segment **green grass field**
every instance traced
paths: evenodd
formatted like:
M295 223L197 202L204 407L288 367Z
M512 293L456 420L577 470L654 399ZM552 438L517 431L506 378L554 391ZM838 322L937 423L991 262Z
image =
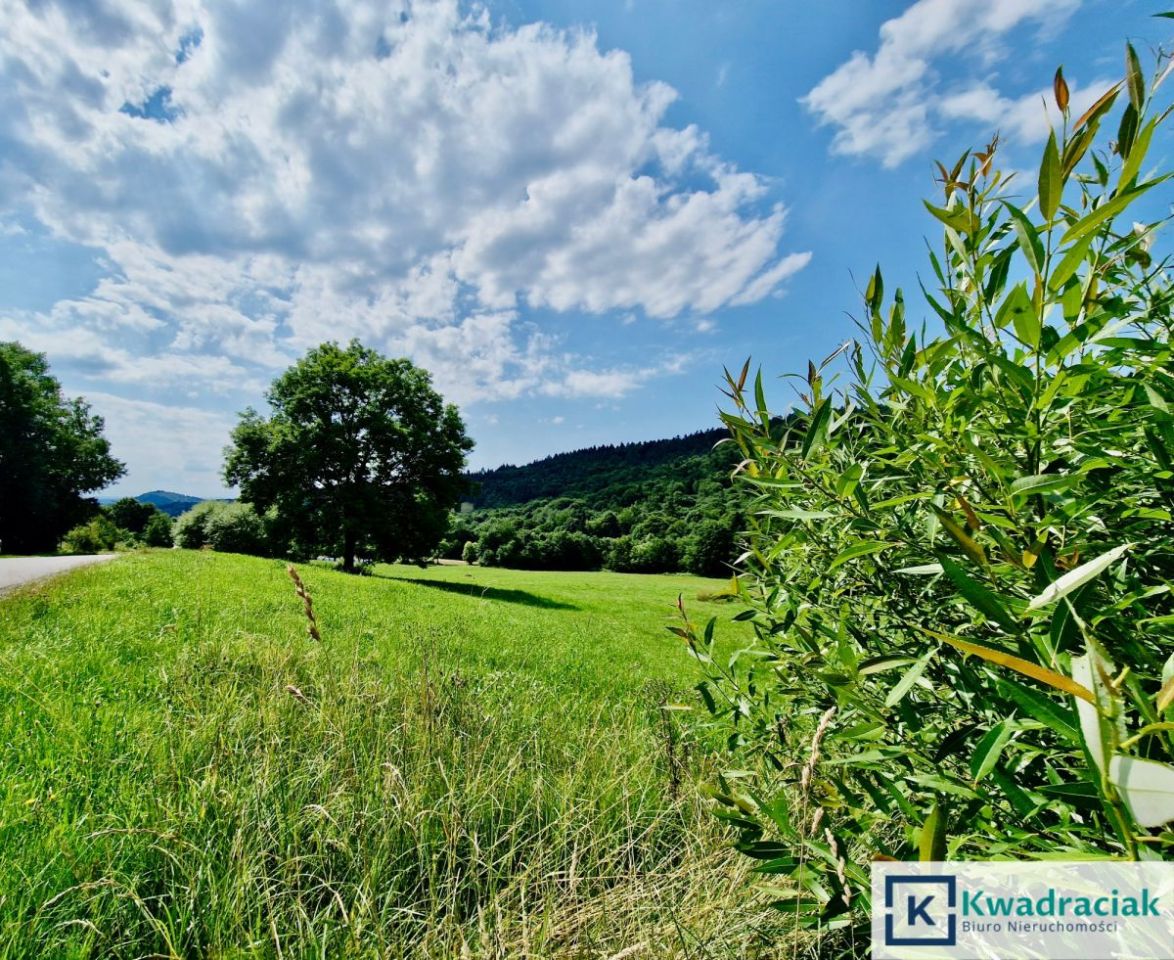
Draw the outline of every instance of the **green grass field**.
M166 551L136 554L0 599L0 958L51 957L723 957L772 955L773 922L746 902L747 874L699 799L698 781L711 763L687 714L660 710L662 703L690 702L695 668L678 641L665 630L680 591L699 613L728 619L737 609L692 599L715 583L690 577L544 573L462 567L381 567L369 578L302 566L324 640L314 642L283 563L219 554ZM722 632L735 643L742 625L728 624Z

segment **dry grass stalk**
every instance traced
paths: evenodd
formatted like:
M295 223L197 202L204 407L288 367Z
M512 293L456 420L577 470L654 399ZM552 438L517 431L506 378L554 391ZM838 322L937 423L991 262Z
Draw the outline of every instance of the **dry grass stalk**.
M827 841L832 855L836 862L836 873L842 888L842 898L846 907L851 908L851 893L846 876L846 861L840 854L836 840L830 828L825 828L824 835Z
M832 706L822 716L813 737L808 761L803 768L801 776L801 789L806 792L810 784L811 778L818 763L820 755L820 745L838 708Z
M317 641L321 642L322 638L319 631L313 608L312 600L303 582L294 566L290 563L287 567L287 573L295 585L297 595L303 602L304 611L308 622L308 633L310 637Z
M824 815L824 807L817 807L808 830L808 835L814 835Z

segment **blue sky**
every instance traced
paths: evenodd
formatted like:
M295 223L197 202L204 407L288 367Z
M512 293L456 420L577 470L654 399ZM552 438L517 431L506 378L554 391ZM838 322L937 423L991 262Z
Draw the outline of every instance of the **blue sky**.
M352 337L430 368L441 391L460 404L477 445L472 464L486 467L597 443L654 438L714 426L721 369L751 356L773 375L799 370L853 334L858 282L880 260L890 284L915 285L932 225L919 200L933 194L932 165L1002 132L1007 168L1032 166L1049 123L1041 98L1062 62L1079 110L1120 75L1124 39L1146 49L1170 38L1170 23L1150 17L1164 6L1126 0L864 0L695 2L691 0L503 0L482 5L435 2L148 3L0 3L0 336L45 352L68 392L88 396L130 472L112 492L135 493L156 487L218 495L221 454L237 410L261 404L266 384L311 344ZM778 382L772 394L782 409L790 388ZM1169 139L1155 146L1154 162L1167 159Z

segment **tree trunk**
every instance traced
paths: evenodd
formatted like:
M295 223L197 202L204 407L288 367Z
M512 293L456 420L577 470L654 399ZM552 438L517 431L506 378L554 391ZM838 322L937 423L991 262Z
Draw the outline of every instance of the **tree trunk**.
M343 572L355 573L355 560L356 538L354 532L349 527L344 530Z

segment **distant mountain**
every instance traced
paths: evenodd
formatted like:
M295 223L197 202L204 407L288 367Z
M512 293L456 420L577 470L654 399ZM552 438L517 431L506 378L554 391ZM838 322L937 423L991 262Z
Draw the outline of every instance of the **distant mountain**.
M203 498L168 491L156 490L138 495L134 498L140 502L153 504L159 509L170 516L176 517L203 501Z
M714 445L730 435L724 427L667 439L590 447L550 456L523 466L507 465L492 469L473 472L466 475L475 488L469 498L476 508L506 507L541 499L561 497L590 497L603 494L609 499L621 490L628 494L627 501L641 498L640 486L668 470L669 475L691 458L706 457L705 467L695 460L692 465L700 469L700 475L708 475L717 468L707 462ZM727 457L718 457L716 463L724 462Z
M137 501L155 505L158 509L172 517L177 517L206 499L184 494L160 490L154 490L132 497ZM122 498L114 497L98 497L98 502L102 505L109 505Z

